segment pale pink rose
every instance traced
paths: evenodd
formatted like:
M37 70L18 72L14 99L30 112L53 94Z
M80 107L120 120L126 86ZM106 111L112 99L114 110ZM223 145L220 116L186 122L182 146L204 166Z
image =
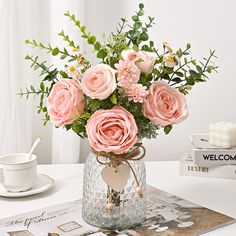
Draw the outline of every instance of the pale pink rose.
M121 86L127 86L131 84L137 83L139 81L140 77L140 71L138 67L136 66L134 62L130 61L126 61L120 60L118 65L117 63L115 66L117 68L118 74L117 81L118 79L118 85Z
M176 66L178 62L178 58L179 59L177 55L173 53L169 53L165 55L164 55L163 59L164 61L164 65L167 67L172 68Z
M151 52L143 51L139 51L137 52L132 49L130 49L122 51L121 55L124 60L126 61L135 62L136 66L139 68L142 73L146 74L146 75L151 73L153 71L155 63L156 57L155 53Z
M139 51L138 54L138 59L135 63L142 73L147 74L145 75L151 74L154 68L156 57L156 55L152 52L143 51Z
M176 89L172 87L163 81L157 81L152 84L150 88L149 94L144 102L143 107L143 112L144 116L150 119L154 124L164 126L171 124L175 124L180 122L184 120L188 115L188 111L185 99L185 96Z
M113 93L117 86L116 81L115 74L115 70L110 67L109 65L103 64L99 64L97 65L92 67L87 70L84 74L81 80L81 87L84 93L85 94L89 97L93 99L96 99L103 100L110 96Z
M79 115L83 113L85 106L85 98L79 85L77 81L70 79L63 79L54 84L52 89L48 97L47 102L47 109L50 116L50 121L56 125L61 126L65 125L66 124L70 124L77 120Z
M146 97L149 93L146 89L147 89L147 87L142 85L143 84L133 84L124 88L124 91L128 98L128 100L136 102L143 103L143 101L144 101Z
M138 60L138 52L137 52L132 49L125 49L127 50L123 50L121 54L122 58L126 61L129 60L127 61L132 61L134 62Z
M86 126L86 130L88 138L90 144L93 149L99 152L105 152L107 153L112 152L116 154L121 154L126 152L130 150L138 140L137 134L138 130L135 120L132 114L127 111L127 110L120 106L115 106L109 110L98 110L92 115L88 121Z

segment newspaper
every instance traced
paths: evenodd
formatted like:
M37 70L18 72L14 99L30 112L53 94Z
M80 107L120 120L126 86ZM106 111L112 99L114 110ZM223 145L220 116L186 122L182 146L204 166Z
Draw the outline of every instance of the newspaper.
M115 231L109 231L97 228L87 224L83 221L81 213L82 211L82 201L80 200L60 204L23 214L3 219L0 219L0 235L3 236L86 236L90 235L95 236L164 236L168 235L175 236L193 236L201 234L232 223L236 222L233 218L224 215L198 205L150 186L148 186L147 191L148 212L146 221L139 227L125 230L121 232Z

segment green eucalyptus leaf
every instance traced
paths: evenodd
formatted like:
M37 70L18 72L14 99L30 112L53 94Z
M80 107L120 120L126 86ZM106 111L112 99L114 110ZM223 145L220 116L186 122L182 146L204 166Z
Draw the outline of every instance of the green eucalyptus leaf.
M89 119L91 116L92 115L88 112L84 112L81 116L81 118Z
M94 44L96 41L96 37L94 36L90 36L88 39L88 43L90 44Z
M142 23L138 21L139 22L135 22L134 26L137 30L138 29L142 27Z
M183 77L184 75L182 72L178 71L174 73L179 77Z
M62 55L61 55L60 59L62 60L66 58L68 56L64 54Z
M55 48L52 50L52 54L53 56L57 56L59 53L59 48L55 47L57 48Z
M134 17L133 15L131 19L134 21L138 21L139 19L140 18L136 15L134 15Z
M98 51L97 56L98 58L102 58L103 59L107 56L107 52L103 49L102 49Z
M101 49L101 43L100 42L96 42L94 45L94 49L98 51L99 50Z
M180 83L182 81L180 77L176 77L172 79L173 82Z
M86 28L84 24L81 28L81 32L84 33L85 33Z
M43 92L45 88L45 87L43 82L41 82L40 84L40 88Z
M152 41L150 41L149 44L151 48L154 47L154 42Z
M142 3L139 4L139 9L143 10L142 9L144 8L144 4Z
M202 73L203 72L201 67L198 65L196 65L196 68L199 73Z
M136 51L138 51L138 49L139 49L137 45L133 45L133 49Z
M173 125L168 125L164 127L164 131L166 135L169 134L173 127L171 126Z
M68 78L68 74L64 71L60 70L62 71L59 72L62 77L64 78Z
M198 72L197 74L197 72L193 70L189 70L189 72L192 78L193 76L194 79L198 79L200 76Z
M194 85L195 83L195 81L193 77L187 77L186 80L187 84L190 85Z
M36 92L35 88L31 85L30 88L32 92Z
M148 34L143 32L142 34L141 32L140 39L140 40L145 41L147 41L149 38Z
M117 103L117 98L115 93L113 93L111 97L111 101L115 106Z

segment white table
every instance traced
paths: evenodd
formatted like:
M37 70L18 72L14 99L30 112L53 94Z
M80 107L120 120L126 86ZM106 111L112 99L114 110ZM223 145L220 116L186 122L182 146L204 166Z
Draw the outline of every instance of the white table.
M181 197L201 205L233 217L236 218L236 180L215 179L195 177L191 177L179 176L178 171L179 163L171 161L171 162L146 162L147 172L147 183L170 193ZM25 198L14 199L0 198L0 218L6 217L25 212L38 209L59 203L70 201L81 198L82 194L82 186L83 164L62 164L60 165L39 165L39 172L46 174L55 179L55 184L53 189L45 193ZM210 236L232 236L236 235L236 224L233 224L208 233L203 235Z

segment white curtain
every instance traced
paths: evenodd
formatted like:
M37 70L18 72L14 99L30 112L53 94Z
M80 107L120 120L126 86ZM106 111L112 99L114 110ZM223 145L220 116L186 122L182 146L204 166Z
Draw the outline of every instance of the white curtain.
M17 94L21 87L25 87L29 82L30 72L26 77L26 69L24 63L24 56L25 52L23 44L24 34L27 34L32 29L32 25L28 23L31 16L29 9L29 5L25 5L23 11L18 11L19 1L0 0L0 30L1 34L0 39L0 79L1 83L0 88L0 155L12 152L21 152L28 151L32 140L32 101L27 102L20 100ZM18 26L25 24L23 29ZM30 14L23 14L27 12Z
M63 17L63 13L68 10L80 15L80 18L84 19L84 0L79 1L69 0L58 1L54 0L23 0L19 1L13 0L0 0L0 29L1 33L0 40L0 78L1 83L0 90L0 155L13 152L27 152L35 138L41 136L42 140L35 153L39 156L39 162L48 163L74 163L79 162L80 150L80 139L72 132L66 132L61 129L54 129L51 124L46 127L42 126L42 117L38 116L36 106L38 101L30 97L28 101L20 98L17 94L21 89L32 84L38 86L40 80L37 72L32 71L29 63L24 60L24 57L27 53L32 54L39 55L42 60L47 59L51 63L60 63L53 58L43 56L44 52L30 49L23 43L26 38L39 40L46 43L51 41L51 43L60 47L63 46L62 40L58 41L58 33L63 29L76 41L78 41L78 33L76 30L72 31L73 24Z

